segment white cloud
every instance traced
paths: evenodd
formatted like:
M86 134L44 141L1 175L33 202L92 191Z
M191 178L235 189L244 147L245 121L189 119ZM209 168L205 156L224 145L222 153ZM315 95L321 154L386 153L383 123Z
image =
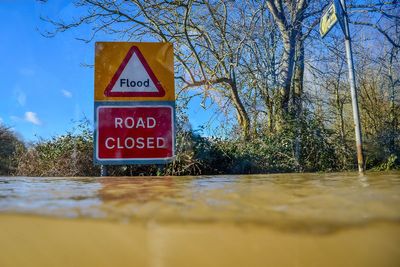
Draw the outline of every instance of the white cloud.
M64 96L64 97L68 98L72 98L72 93L70 91L62 89L61 91Z
M29 122L36 125L41 125L42 123L38 117L36 113L29 111L27 112L25 112L25 116L24 117L25 121Z
M17 101L21 106L25 106L26 102L26 95L23 91L19 90L16 92L17 96Z
M0 123L3 123L3 119L4 118L0 117Z

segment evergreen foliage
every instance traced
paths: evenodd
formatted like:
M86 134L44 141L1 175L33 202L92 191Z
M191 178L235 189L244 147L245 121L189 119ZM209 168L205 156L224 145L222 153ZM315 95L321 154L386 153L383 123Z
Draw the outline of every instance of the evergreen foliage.
M16 163L14 159L15 155L20 153L24 151L25 147L23 143L17 135L8 127L0 123L0 175L6 175L14 171L16 167Z
M176 159L165 166L146 165L108 166L109 175L115 176L148 175L182 175L237 174L291 172L306 172L352 170L356 169L356 159L351 151L352 147L343 149L343 145L336 136L334 131L321 127L321 123L310 115L303 121L294 120L278 133L255 136L244 142L240 135L230 138L205 137L196 133L191 129L186 116L182 112L179 116L177 136ZM0 135L0 142L2 149L1 167L2 175L47 176L99 176L100 171L99 167L93 165L93 134L89 121L85 120L80 122L73 130L49 140L40 140L26 149L12 131L6 131L9 135ZM374 170L390 170L400 167L398 150L393 152L383 140L388 140L379 135L373 140L368 141L368 168ZM352 164L344 165L340 157L344 152ZM301 148L301 155L296 156L296 140L300 140ZM396 145L399 146L399 139L396 139Z

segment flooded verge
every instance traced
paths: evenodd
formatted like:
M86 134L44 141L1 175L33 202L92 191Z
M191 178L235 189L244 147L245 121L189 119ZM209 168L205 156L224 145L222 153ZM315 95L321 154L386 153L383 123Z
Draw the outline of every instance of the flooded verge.
M193 177L150 177L56 178L0 177L0 266L400 266L400 172L388 173L370 173L363 177L353 173L341 174L296 174Z

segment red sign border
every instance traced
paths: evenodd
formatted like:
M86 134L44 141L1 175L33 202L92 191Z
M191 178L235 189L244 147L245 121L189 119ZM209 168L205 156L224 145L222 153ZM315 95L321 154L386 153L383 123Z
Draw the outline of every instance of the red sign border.
M162 97L165 95L165 91L161 84L151 69L143 55L137 46L132 46L123 60L121 64L112 78L109 84L104 91L104 95L108 97ZM111 91L120 76L131 58L134 54L136 54L149 76L155 86L158 90L158 92L113 92Z

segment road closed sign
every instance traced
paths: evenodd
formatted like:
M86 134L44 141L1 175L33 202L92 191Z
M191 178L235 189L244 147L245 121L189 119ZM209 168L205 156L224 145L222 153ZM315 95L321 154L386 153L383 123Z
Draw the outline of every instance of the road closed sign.
M95 164L160 164L169 162L174 157L175 139L175 100L172 44L166 43L134 43L98 42L95 48L95 107L94 160Z
M110 105L98 105L96 109L97 124L98 126L95 136L96 144L96 160L106 164L149 163L163 163L171 159L174 155L174 144L175 140L174 135L175 131L174 126L174 106L163 104L157 105L143 105L127 106L123 104L112 104Z

